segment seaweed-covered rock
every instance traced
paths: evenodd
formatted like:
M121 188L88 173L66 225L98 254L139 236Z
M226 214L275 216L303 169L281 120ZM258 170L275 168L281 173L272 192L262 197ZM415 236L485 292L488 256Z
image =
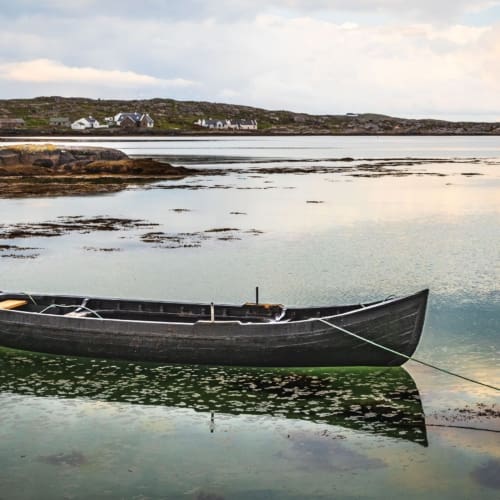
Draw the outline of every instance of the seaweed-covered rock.
M128 159L127 155L121 151L113 149L96 147L87 147L85 148L72 146L63 148L50 144L30 145L15 145L0 149L0 165L5 166L15 166L38 167L49 168L75 164L81 166L96 161L115 161Z
M0 150L0 165L5 166L14 165L18 164L19 160L19 156L16 153L9 150Z
M48 144L40 145L15 145L0 149L0 198L30 196L52 196L75 195L116 192L127 188L130 183L140 183L144 184L161 179L177 179L202 173L202 171L178 166L173 166L167 163L145 158L138 159L130 158L121 151L103 148L61 147Z
M2 175L82 175L110 174L117 175L142 175L146 176L157 175L186 175L194 171L149 159L131 159L121 151L114 149L95 147L68 147L62 148L49 144L39 145L15 145L0 149L0 164L2 168Z
M54 162L50 159L46 158L39 158L33 161L33 166L37 166L45 168L51 168L54 166Z
M70 151L66 150L61 150L59 156L59 165L63 165L64 164L69 163L75 160L74 156Z

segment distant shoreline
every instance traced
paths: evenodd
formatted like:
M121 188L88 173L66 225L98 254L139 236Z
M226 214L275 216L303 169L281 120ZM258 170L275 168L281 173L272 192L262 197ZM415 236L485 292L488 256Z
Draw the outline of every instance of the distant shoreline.
M0 129L0 140L27 137L31 138L42 137L67 137L84 139L90 137L134 137L138 138L155 137L276 137L301 136L350 137L387 137L443 137L500 136L500 131L488 132L423 132L419 133L403 132L381 132L373 133L349 132L331 133L318 131L302 132L292 131L288 132L276 131L234 131L230 132L224 131L174 131L161 129L151 130L123 129L109 130L90 129L86 131L75 131L70 129L58 130L34 129Z
M84 138L89 135L104 137L124 136L221 137L328 136L466 136L487 135L500 136L500 122L451 121L428 118L403 118L374 113L312 114L280 110L270 110L235 104L166 99L122 100L52 97L0 100L0 136L12 137L21 136L31 137L41 135L50 137L64 135ZM145 124L132 118L140 115L150 120ZM76 123L87 129L73 130L69 126ZM116 121L116 116L129 115L129 120ZM252 126L258 129L238 128ZM228 130L234 124L237 128Z

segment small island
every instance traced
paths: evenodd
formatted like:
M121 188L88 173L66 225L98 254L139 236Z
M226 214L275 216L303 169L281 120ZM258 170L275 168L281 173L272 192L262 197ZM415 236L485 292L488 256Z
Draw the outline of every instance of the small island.
M187 176L199 174L198 170L177 166L147 158L130 158L120 150L97 147L61 147L50 144L38 145L13 145L0 148L0 197L52 196L65 195L81 195L116 192L125 189L129 184L146 183L168 179L179 179Z

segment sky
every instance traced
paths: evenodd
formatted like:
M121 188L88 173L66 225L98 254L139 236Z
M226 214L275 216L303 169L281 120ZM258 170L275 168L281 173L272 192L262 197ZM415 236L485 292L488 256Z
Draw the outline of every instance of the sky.
M231 103L317 114L341 114L351 112L369 112L415 118L427 117L454 120L500 121L500 0L265 0L0 0L0 99L55 95L125 99L167 98Z

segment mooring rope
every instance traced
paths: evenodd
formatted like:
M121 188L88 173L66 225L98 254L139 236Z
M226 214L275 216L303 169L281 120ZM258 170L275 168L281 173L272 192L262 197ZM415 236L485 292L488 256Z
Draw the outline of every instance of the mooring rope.
M500 433L500 430L494 429L477 427L467 426L456 425L440 424L426 423L425 425L428 427L433 427L452 428L479 431L496 433Z
M316 318L313 320L321 322L344 333L388 352L431 368L444 373L470 382L476 384L499 391L500 391L500 388L453 372L418 359L404 354L365 338L330 322L322 318Z

